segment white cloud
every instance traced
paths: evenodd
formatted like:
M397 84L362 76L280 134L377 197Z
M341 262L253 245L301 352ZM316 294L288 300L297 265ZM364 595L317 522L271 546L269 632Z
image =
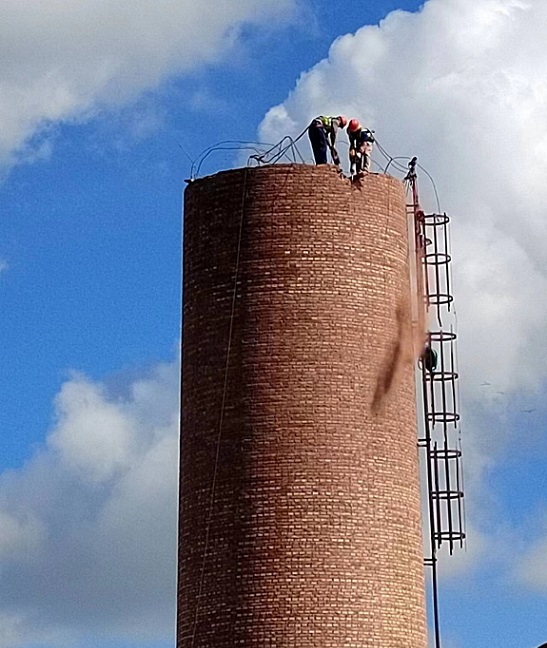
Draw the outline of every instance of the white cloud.
M66 634L61 634L38 628L33 627L28 618L18 614L4 613L0 612L0 645L4 648L24 648L28 646L32 646L38 648L48 648L59 645L65 647L71 644L72 637Z
M0 605L0 646L29 645L48 636L48 646L77 645L80 634L106 639L118 636L151 640L172 639L176 590L178 431L179 367L175 363L161 366L122 389L119 384L106 386L76 375L64 384L56 400L58 416L44 447L23 469L4 473L0 479L0 559L2 563Z
M369 26L335 40L327 58L302 75L286 100L269 111L259 129L262 141L277 141L285 134L298 135L316 114L348 114L374 129L380 142L391 155L416 156L434 177L441 197L441 208L451 215L454 287L458 321L460 369L464 407L463 416L465 464L471 476L467 484L469 522L475 534L483 533L493 495L481 492L481 478L512 440L508 418L512 396L537 398L538 385L547 379L547 348L542 339L547 326L547 221L545 217L547 162L547 50L544 45L543 27L547 22L547 4L542 0L429 0L417 14L396 10L377 26ZM420 185L426 211L436 210L428 179L421 173ZM484 381L491 383L491 387L478 387ZM376 150L376 159L386 165Z
M17 557L32 555L39 545L43 537L43 530L41 525L33 514L20 517L0 511L0 558L7 560Z
M50 124L85 119L100 108L121 106L144 91L155 87L170 75L188 71L200 65L214 61L236 43L240 27L246 24L258 24L288 17L294 0L168 0L121 2L54 0L4 0L0 13L0 163L7 164L18 158L31 158L48 146L41 138Z
M518 581L524 584L531 589L543 594L547 594L547 532L544 537L538 540L521 556L515 572Z
M59 420L56 428L49 438L49 444L58 451L65 466L78 473L80 478L94 482L104 482L122 473L130 467L137 449L135 445L136 439L134 434L135 424L131 417L131 413L118 403L110 403L105 398L104 389L80 377L64 384L55 401Z
M429 0L418 14L395 11L376 27L366 26L353 35L342 36L332 46L328 58L303 75L287 100L269 112L260 128L263 139L273 142L285 133L298 133L316 113L345 113L359 117L373 128L384 147L393 154L418 155L421 163L433 174L439 188L443 208L453 216L455 286L462 338L461 353L468 381L474 382L487 375L502 388L531 384L543 375L547 351L536 346L539 332L547 320L547 302L541 298L547 286L544 244L547 239L547 220L542 216L547 192L541 180L547 166L547 86L542 82L547 74L547 56L538 27L547 17L547 5L539 0ZM525 368L517 359L534 343L534 351ZM427 189L428 179L422 174L423 189ZM436 209L432 201L426 208Z

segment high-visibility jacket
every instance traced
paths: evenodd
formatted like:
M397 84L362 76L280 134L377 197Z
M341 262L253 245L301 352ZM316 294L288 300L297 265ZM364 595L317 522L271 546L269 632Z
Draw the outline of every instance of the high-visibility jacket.
M330 146L334 148L338 129L338 124L336 117L323 116L319 116L314 119L312 123L320 125L326 133Z
M316 118L316 121L320 121L325 129L329 130L332 128L333 118L334 117L320 116Z

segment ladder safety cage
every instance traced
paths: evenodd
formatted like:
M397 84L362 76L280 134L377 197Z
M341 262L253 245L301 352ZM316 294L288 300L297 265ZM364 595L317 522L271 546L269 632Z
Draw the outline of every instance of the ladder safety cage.
M433 615L436 648L440 648L440 633L437 570L438 552L444 544L451 555L456 547L463 548L465 539L465 519L458 384L459 374L457 365L455 315L451 285L451 260L449 230L449 217L444 213L425 214L420 207L416 169L417 157L413 157L408 165L408 172L404 179L410 201L407 206L410 227L414 234L414 253L410 259L416 297L414 320L418 327L417 337L422 348L417 348L420 387L423 410L423 427L417 443L423 453L428 497L427 512L429 531L429 554L424 559L424 564L431 568ZM421 355L428 346L436 360L433 366L422 360Z
M431 467L428 493L433 502L433 518L430 522L433 542L437 550L444 542L448 543L449 553L453 553L456 544L460 547L464 546L463 484L461 461L460 419L457 381L459 377L456 360L456 334L453 322L453 297L451 293L449 240L448 231L449 219L446 214L424 214L420 212L418 225L424 244L422 263L425 286L424 298L430 318L435 324L427 333L426 342L437 355L437 365L431 372L421 363L422 392L424 412L424 435L419 440L419 445L425 449Z

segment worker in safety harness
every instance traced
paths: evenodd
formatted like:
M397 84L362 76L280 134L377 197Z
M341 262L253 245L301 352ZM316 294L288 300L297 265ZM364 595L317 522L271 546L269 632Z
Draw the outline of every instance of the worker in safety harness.
M330 117L320 116L313 119L308 128L308 133L316 164L327 164L327 149L331 150L330 151L333 163L338 166L341 162L335 146L337 132L339 128L343 129L347 123L347 118L341 115L336 117Z
M374 141L373 131L363 127L357 119L350 119L347 130L350 144L349 154L350 158L350 175L358 175L364 171L370 172L372 145Z
M426 344L421 356L420 359L423 366L429 373L435 372L438 362L438 355L436 351L428 344Z

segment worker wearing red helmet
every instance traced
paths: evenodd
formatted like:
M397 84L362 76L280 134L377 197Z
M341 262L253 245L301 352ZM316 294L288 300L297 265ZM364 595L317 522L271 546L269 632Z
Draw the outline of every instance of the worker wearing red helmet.
M314 156L316 165L327 164L327 149L329 149L331 154L332 160L335 165L340 165L340 159L335 147L336 138L338 129L346 127L347 121L345 116L341 115L336 117L319 116L312 120L308 128L308 133Z
M374 141L373 131L363 127L357 119L350 119L347 130L350 146L349 152L350 156L350 171L352 175L370 171L372 147Z

